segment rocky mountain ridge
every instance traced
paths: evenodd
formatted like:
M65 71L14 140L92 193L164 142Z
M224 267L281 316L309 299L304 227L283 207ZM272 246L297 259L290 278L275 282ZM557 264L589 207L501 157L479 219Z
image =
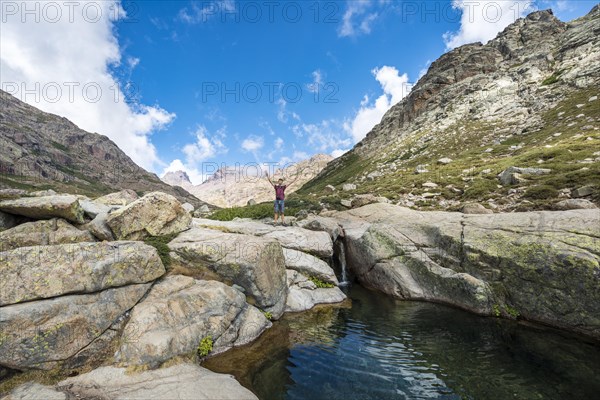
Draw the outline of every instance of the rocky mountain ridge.
M245 206L249 201L257 203L273 200L273 190L264 176L257 176L257 171L264 173L263 169L255 164L245 165L220 168L204 182L198 185L193 185L188 176L184 171L169 172L160 179L173 186L180 186L200 199L208 203L221 207L234 207ZM308 181L316 176L334 157L323 154L316 154L310 158L278 168L271 172L273 181L282 176L286 182L294 181L285 192L290 195Z
M65 118L42 111L21 101L0 89L0 188L16 188L29 190L52 189L62 192L75 193L95 197L122 189L133 189L139 194L158 190L174 195L183 202L188 202L197 207L206 204L181 188L175 188L165 184L154 174L147 172L136 164L113 142L105 136L84 131Z
M298 192L303 195L326 194L325 187L330 184L337 189L340 201L358 194L384 196L396 203L418 209L455 209L471 201L477 201L494 210L544 209L559 201L569 198L574 190L590 186L589 200L600 202L600 189L595 178L600 172L600 103L598 99L600 79L600 9L596 5L588 15L568 23L560 22L550 10L535 12L513 23L485 46L479 43L464 45L443 55L433 63L408 96L389 110L378 124L350 151L333 162ZM511 167L550 170L544 174L524 174L508 185L496 177ZM340 190L344 184L355 184L357 189L347 192Z

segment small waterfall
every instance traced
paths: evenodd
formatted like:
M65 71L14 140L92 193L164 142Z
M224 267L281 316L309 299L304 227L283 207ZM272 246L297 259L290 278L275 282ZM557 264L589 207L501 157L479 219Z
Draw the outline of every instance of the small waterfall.
M351 282L348 280L346 263L345 248L344 243L340 240L336 242L338 250L337 256L341 271L341 278L338 286L346 286Z

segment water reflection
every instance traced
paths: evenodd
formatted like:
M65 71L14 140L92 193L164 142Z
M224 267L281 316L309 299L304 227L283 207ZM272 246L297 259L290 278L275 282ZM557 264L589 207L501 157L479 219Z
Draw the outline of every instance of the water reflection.
M355 286L350 289L351 307L327 307L304 313L287 315L253 344L207 360L203 366L219 372L231 373L262 399L504 399L590 399L600 393L600 347L551 330L525 326L509 321L480 317L458 310L434 304L398 301Z

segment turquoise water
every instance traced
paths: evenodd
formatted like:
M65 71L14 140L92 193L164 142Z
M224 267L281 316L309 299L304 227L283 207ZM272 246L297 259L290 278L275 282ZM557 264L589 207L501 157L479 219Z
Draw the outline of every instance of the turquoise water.
M216 371L230 373L262 399L559 399L600 399L600 347L558 331L494 318L483 318L455 309L430 303L404 302L353 285L347 291L353 303L337 308L327 307L303 313L287 315L253 344L209 359L202 365Z

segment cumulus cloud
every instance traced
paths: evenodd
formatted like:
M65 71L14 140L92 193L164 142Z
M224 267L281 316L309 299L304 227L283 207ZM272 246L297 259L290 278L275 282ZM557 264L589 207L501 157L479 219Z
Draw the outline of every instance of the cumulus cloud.
M342 17L342 22L338 30L338 37L348 37L357 36L361 34L369 34L371 31L371 25L378 17L378 13L370 10L373 4L372 0L355 0L347 2L347 8Z
M242 149L248 152L255 153L259 150L264 146L264 138L261 136L251 135L247 137L247 138L243 140L241 145Z
M378 123L386 112L394 105L403 99L409 93L412 88L408 81L408 75L405 73L401 75L395 67L389 66L384 66L380 68L376 68L371 71L381 86L383 93L372 103L367 95L363 98L360 108L352 120L344 122L344 129L351 134L355 141L357 142L364 138L369 131Z
M220 129L211 135L205 126L199 125L194 133L195 138L195 142L184 145L181 150L185 156L185 163L179 159L173 160L163 171L162 176L168 172L183 171L187 173L192 183L196 185L202 183L206 178L207 173L203 167L204 162L220 154L226 153L228 150L222 141L226 135L226 126Z
M2 88L22 100L44 111L64 116L85 130L106 135L139 165L150 170L163 165L149 137L152 133L166 127L176 116L158 106L132 102L130 97L123 93L132 86L120 81L112 71L120 67L135 68L141 61L133 56L124 61L115 31L115 21L127 17L119 2L27 2L28 9L38 9L39 22L35 22L35 15L27 15L23 23L20 7L25 7L25 2L13 3L17 8L17 14L4 14L0 39L0 64Z
M519 0L507 1L485 0L476 1L462 0L453 0L452 5L454 8L462 12L460 29L456 32L446 32L443 36L444 41L448 50L470 43L479 42L485 43L494 38L501 31L510 24L534 10L533 0Z

